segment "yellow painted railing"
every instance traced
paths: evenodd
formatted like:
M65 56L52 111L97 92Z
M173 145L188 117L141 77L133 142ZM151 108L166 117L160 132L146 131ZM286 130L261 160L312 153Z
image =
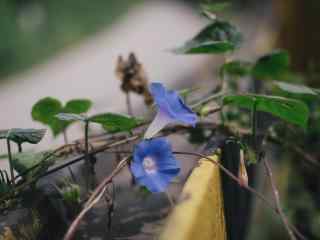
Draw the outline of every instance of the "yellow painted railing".
M223 199L223 195L219 168L214 163L207 160L200 160L199 166L195 168L184 186L179 203L177 204L168 220L160 237L160 240L226 240L226 229L224 213ZM214 161L219 161L219 155L210 156Z

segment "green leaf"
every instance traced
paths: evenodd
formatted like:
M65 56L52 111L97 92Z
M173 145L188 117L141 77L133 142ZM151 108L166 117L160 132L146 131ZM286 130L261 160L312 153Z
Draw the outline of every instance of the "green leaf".
M56 118L55 119L55 115L62 111L63 107L60 101L54 98L50 97L46 97L46 98L41 99L33 106L31 114L33 120L38 121L44 124L49 126L52 131L54 136L56 136L60 133L66 128L67 124L67 123L61 121Z
M224 105L233 104L251 110L253 109L254 104L256 104L256 110L258 111L267 112L288 122L294 124L298 125L304 128L308 127L307 126L309 114L309 110L306 104L301 101L282 97L272 96L258 95L248 94L246 95L230 95L223 98Z
M273 84L283 91L291 94L308 95L318 96L317 90L303 85L300 85L289 83L277 81L274 81Z
M4 194L6 194L13 188L5 182L0 182L0 196L4 196Z
M62 113L71 113L78 114L87 112L90 108L92 104L90 100L82 99L75 99L68 101L63 108L61 101L51 97L47 97L40 100L33 106L32 111L32 116L33 120L38 121L44 124L49 126L52 131L54 136L56 136L65 130L73 121L68 122L60 120L56 117L57 114Z
M15 170L20 174L24 173L24 172L38 164L40 164L40 165L25 176L25 178L31 177L45 172L50 166L54 164L55 158L56 157L52 156L48 157L50 153L51 152L40 152L36 153L28 152L24 152L22 153L18 153L13 156L13 159L12 163Z
M141 122L139 119L125 115L119 114L109 113L106 113L102 114L96 115L90 118L89 117L89 121L97 123L102 125L104 129L110 132L112 132L129 131L138 126Z
M86 117L79 114L67 113L60 113L56 115L55 116L55 117L62 121L81 121L85 122L87 118Z
M221 12L231 7L231 3L229 2L220 2L218 3L211 3L201 4L201 7L202 11L210 12L212 13Z
M18 144L23 144L21 143L27 142L32 144L36 144L41 141L46 132L46 129L28 129L14 128L9 130L8 130L6 138Z
M72 205L73 204L79 204L80 202L80 186L76 184L72 184L70 183L65 186L63 186L60 190L62 194L63 200L67 203Z
M266 55L265 55L258 59L254 67L253 68L252 73L256 78L263 79L279 79L284 75L286 75L289 69L289 56L287 52L283 50L278 50Z
M52 120L55 115L59 113L62 109L62 105L60 101L51 97L47 97L40 100L33 106L32 111L32 119L49 125L52 124Z
M66 105L63 110L64 110L65 113L72 113L79 114L87 112L91 107L92 106L92 102L90 100L84 99L74 99L67 102Z
M225 53L229 51L232 51L239 47L239 46L242 41L242 36L240 32L236 28L236 27L225 21L217 20L210 24L206 27L191 40L185 43L185 45L181 47L174 50L175 53L182 54L216 54Z
M244 77L245 76L249 75L251 72L252 64L249 62L239 60L235 60L226 63L221 66L220 71L220 75L228 74L232 76Z

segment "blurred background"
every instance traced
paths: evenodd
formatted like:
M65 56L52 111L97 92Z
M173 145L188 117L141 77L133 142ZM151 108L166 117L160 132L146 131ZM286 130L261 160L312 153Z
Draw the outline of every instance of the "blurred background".
M0 0L0 106L2 110L0 125L2 129L19 127L24 128L41 127L41 125L32 121L30 112L33 104L42 97L51 96L64 101L74 98L90 98L94 103L92 113L106 111L125 111L125 100L119 88L120 84L114 74L118 55L126 56L133 51L144 66L150 81L160 81L177 89L200 83L216 86L217 69L224 59L220 56L187 56L174 54L169 50L180 45L193 36L205 25L206 21L200 14L199 3L204 1L152 0L67 0L63 1L39 0ZM318 76L320 56L319 46L320 34L318 30L320 4L319 0L234 0L232 11L225 12L222 16L233 21L245 35L245 44L236 54L236 58L253 60L275 48L283 48L288 50L291 57L291 65L294 70L306 75L305 82L314 87L319 87ZM291 219L307 232L309 237L320 239L319 183L313 172L309 174L293 171L291 165L284 161L278 165L278 180L281 184L281 193ZM279 220L261 206L257 205L249 239L286 239L286 235ZM63 144L62 137L55 139L48 133L38 148L43 149L53 145ZM135 113L143 114L142 100L133 98ZM71 139L81 137L78 124L71 127ZM0 161L0 168L6 168L6 161ZM288 178L300 183L291 186ZM0 144L1 152L5 153L5 146ZM299 194L299 201L290 201Z

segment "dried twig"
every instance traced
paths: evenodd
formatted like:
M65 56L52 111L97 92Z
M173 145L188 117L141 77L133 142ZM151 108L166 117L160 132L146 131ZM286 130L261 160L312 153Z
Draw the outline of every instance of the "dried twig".
M268 176L269 178L273 194L275 201L276 207L282 221L289 235L291 240L296 240L296 238L292 230L289 225L289 222L286 216L283 211L282 207L281 206L279 192L275 183L274 178L273 180L273 175L269 161L265 158L263 158L263 162Z
M75 232L81 221L87 212L100 200L104 193L108 184L112 182L113 177L117 175L124 166L126 166L131 156L129 156L120 161L119 163L115 169L114 169L110 175L105 178L104 179L96 188L90 197L87 201L84 208L82 210L73 221L64 237L64 240L69 240L73 239Z
M130 94L128 91L125 95L126 95L126 102L128 115L133 116L133 110L131 101Z

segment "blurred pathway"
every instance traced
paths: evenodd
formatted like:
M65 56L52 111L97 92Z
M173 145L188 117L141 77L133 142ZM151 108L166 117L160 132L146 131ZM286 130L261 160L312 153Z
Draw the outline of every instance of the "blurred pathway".
M169 85L176 84L183 85L183 82L177 83L177 79L183 80L187 76L200 67L207 58L198 56L187 57L183 56L177 56L168 50L181 44L197 32L202 25L202 19L197 14L187 7L174 1L146 1L146 3L131 10L127 16L106 30L92 37L71 49L66 50L46 63L36 66L31 70L15 76L2 84L0 94L0 109L4 109L0 119L1 129L19 127L23 128L38 127L44 127L32 121L30 114L32 105L41 98L48 96L56 97L64 101L74 98L91 98L95 104L91 112L114 111L125 110L125 99L119 89L119 83L115 76L114 71L116 60L119 54L126 55L133 50L144 65L150 80L164 82ZM49 144L62 144L62 137L53 141L50 131L40 144L40 148L47 148ZM71 132L70 139L81 136L78 125L70 128ZM134 97L133 102L136 107L140 105L141 100ZM5 152L5 145L1 143L0 152ZM4 161L0 161L0 168L3 168Z

